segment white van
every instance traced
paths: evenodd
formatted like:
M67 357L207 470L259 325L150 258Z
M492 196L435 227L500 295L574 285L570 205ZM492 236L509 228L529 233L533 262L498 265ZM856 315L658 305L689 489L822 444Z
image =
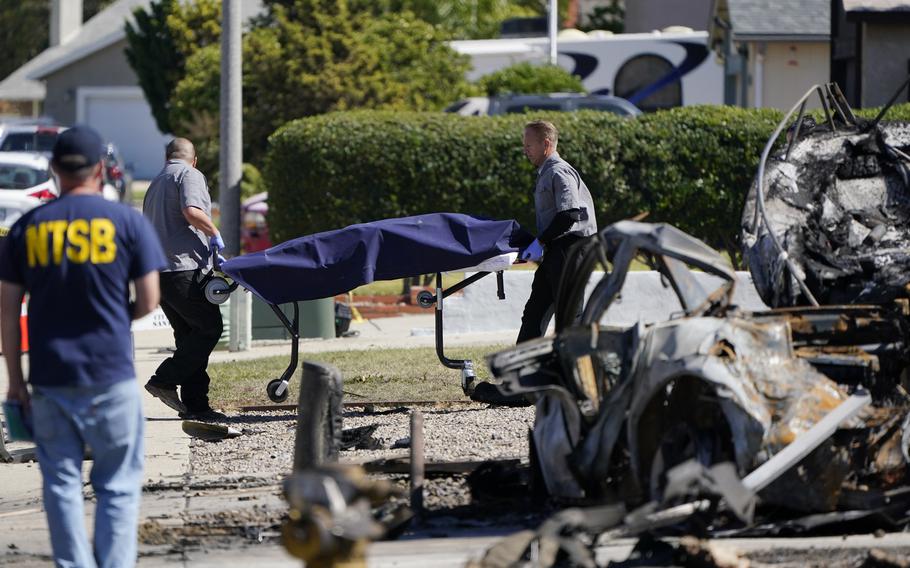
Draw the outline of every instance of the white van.
M664 32L630 34L571 36L557 40L558 65L580 77L585 88L592 94L616 95L645 111L695 104L723 104L723 67L709 49L707 32L669 29ZM472 69L466 78L473 81L484 75L521 62L544 63L548 61L549 42L545 37L507 39L455 41L450 44L453 49L471 58Z

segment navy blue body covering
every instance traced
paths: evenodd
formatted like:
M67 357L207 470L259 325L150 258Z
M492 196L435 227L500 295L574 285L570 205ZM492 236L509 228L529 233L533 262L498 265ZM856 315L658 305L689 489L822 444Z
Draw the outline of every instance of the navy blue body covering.
M296 238L263 251L236 257L222 264L222 271L267 302L277 304L331 297L371 282L467 268L500 254L519 252L534 239L513 220L488 220L457 213L434 213L409 217L381 220Z

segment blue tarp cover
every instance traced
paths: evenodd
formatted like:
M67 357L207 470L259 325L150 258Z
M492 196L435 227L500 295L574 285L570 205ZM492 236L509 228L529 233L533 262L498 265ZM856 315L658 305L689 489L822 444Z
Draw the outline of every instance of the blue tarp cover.
M435 213L352 225L346 228L300 237L262 251L233 258L222 264L222 271L267 302L275 304L331 297L370 282L467 268L501 254L519 251L533 239L515 220L487 220L463 214L449 213Z

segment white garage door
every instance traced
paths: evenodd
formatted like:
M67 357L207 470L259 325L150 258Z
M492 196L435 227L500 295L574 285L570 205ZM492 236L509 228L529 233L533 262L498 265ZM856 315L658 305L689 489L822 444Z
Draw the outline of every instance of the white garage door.
M77 103L77 122L93 126L106 140L116 144L135 179L150 179L156 175L164 164L164 148L171 137L159 133L149 106L140 88L136 87L78 88Z

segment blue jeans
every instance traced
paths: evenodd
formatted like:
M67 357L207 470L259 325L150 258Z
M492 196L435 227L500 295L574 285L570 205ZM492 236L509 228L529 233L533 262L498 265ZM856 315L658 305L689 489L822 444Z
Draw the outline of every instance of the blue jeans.
M55 564L59 567L130 567L135 565L137 554L137 525L143 473L143 421L140 390L134 378L108 386L87 388L67 387L34 387L32 402L37 454L43 480L43 495ZM82 462L86 445L91 450L93 458L90 480L96 496L94 543L90 548L85 527L82 488Z

